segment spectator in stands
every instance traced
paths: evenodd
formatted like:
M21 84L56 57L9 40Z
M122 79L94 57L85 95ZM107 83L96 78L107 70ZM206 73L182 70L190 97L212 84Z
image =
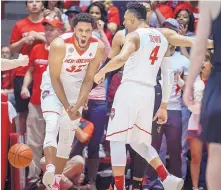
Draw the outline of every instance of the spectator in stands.
M73 6L71 7L65 12L65 16L63 18L65 32L70 32L72 30L71 25L73 17L79 13L81 13L81 8L77 6Z
M29 167L29 173L28 177L29 183L33 183L37 181L41 172L40 167L40 160L42 157L43 147L43 143L45 135L45 122L42 114L40 98L41 96L41 91L40 86L42 79L42 74L46 69L48 65L48 56L49 52L48 51L50 43L57 37L60 36L62 24L60 20L56 19L52 20L48 20L43 22L45 33L46 43L39 44L34 47L31 52L30 57L29 67L25 75L23 82L21 93L21 98L26 99L31 98L28 106L29 110L27 118L27 143L33 152L33 161ZM33 89L31 94L29 87L33 80Z
M188 1L184 1L176 6L174 10L174 15L178 14L176 13L178 12L182 9L186 9L193 13L194 17L194 26L196 30L196 26L199 18L199 16L198 1L194 1L190 0L188 3Z
M112 1L113 0L105 0L104 3L105 8L108 14L108 22L107 27L112 33L113 36L115 34L117 30L119 25L120 25L120 18L119 9L115 6L114 5Z
M59 18L61 21L62 19L62 13L63 5L63 1L50 0L48 1L44 1L44 11L43 13L44 17L48 18L46 19L50 19Z
M203 181L199 181L200 175L200 173L204 172L204 177L205 175L205 170L201 172L200 163L201 165L203 147L203 143L201 139L200 140L201 128L199 122L201 102L206 83L208 79L211 72L212 67L211 60L212 56L211 52L208 51L203 62L204 62L203 66L202 66L200 74L196 80L194 84L193 95L194 93L194 106L189 107L192 113L190 118L189 121L187 134L187 138L189 142L191 154L191 161L190 165L191 177L193 186L193 190L202 190L204 189L206 184L198 183Z
M43 6L43 1L32 0L29 0L25 1L27 12L28 10L29 16L21 20L16 22L12 31L10 42L10 47L13 53L21 53L24 55L30 55L31 49L32 51L33 46L39 43L45 42L44 29L42 23L44 19L42 12L44 7ZM19 114L19 125L18 127L20 132L25 132L26 130L26 122L28 107L29 99L22 99L20 95L23 82L24 76L28 68L29 67L19 67L15 69L14 88L15 99L16 103L16 109ZM31 85L30 87L30 92L31 90Z
M103 30L110 44L111 44L112 38L112 34L108 28L107 27L107 13L103 4L99 2L93 2L95 3L91 3L87 9L86 12L90 14L95 17L97 22L99 22L99 25L102 27L102 30L96 30L95 29L94 33L95 34L99 39L101 35L101 31ZM96 31L96 34L95 33Z
M14 70L8 70L6 71L2 71L1 74L1 91L2 93L6 93L8 97L8 101L10 101L15 107L14 87L13 89L13 85L14 71ZM12 58L10 48L7 46L2 46L1 49L1 58L7 59L11 59Z
M180 9L177 13L175 17L178 22L179 22L180 26L179 34L187 36L194 36L194 18L193 13L191 12L187 9ZM190 48L179 47L182 54L188 58L189 58L189 54Z
M183 104L182 107L182 155L181 153L182 159L182 175L184 179L185 179L187 171L187 163L186 159L187 153L189 149L188 144L188 142L186 138L186 134L188 126L188 122L190 117L190 112ZM188 36L194 36L194 17L192 12L191 12L187 9L181 9L177 12L175 17L180 24L181 26L179 32L180 34ZM178 46L177 51L180 51L184 57L185 55L188 59L189 57L190 48L180 47L179 48Z

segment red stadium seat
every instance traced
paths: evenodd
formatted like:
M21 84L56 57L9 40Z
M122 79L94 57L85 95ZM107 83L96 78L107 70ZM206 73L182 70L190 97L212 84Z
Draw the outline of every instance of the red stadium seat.
M1 143L2 141L1 146L1 189L4 189L5 185L5 181L7 174L7 163L8 146L8 142L9 138L8 131L9 120L8 111L8 105L7 101L5 102L1 102Z

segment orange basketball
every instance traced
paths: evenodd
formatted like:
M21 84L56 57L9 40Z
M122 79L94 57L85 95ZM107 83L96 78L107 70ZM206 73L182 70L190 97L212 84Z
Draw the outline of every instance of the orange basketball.
M14 166L16 168L23 168L27 167L31 163L33 155L32 152L31 148L25 144L19 143L18 143L14 145L9 149L8 155L8 159L12 166Z

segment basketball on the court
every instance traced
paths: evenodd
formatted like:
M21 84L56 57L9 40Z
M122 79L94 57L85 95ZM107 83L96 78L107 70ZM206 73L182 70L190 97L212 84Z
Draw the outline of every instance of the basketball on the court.
M14 145L9 149L8 155L8 159L11 165L15 167L16 168L23 168L27 167L31 163L33 156L32 150L28 145L20 143L18 143Z

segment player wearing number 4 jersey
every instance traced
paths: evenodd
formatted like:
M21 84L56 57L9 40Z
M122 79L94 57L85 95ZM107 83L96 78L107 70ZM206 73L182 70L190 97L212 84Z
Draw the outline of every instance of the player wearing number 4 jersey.
M99 83L103 81L106 73L117 69L121 67L125 64L123 74L122 82L116 93L108 125L107 138L110 141L112 166L117 190L124 190L124 171L126 164L126 153L125 144L130 144L132 148L150 163L158 173L162 181L165 190L180 190L183 185L183 180L174 176L168 174L157 153L151 145L151 138L153 111L155 94L154 93L154 87L156 84L156 77L160 66L163 76L163 85L162 89L163 95L161 106L155 116L154 119L158 118L157 124L161 125L167 122L167 104L170 94L173 81L173 73L170 74L171 66L169 58L169 52L167 51L168 45L166 37L168 38L169 43L180 46L180 40L187 40L182 38L177 40L177 35L173 35L170 30L164 29L154 29L148 28L145 22L146 14L146 10L144 6L138 3L129 3L124 18L124 24L130 33L126 37L124 45L119 55L113 58L95 77L95 82ZM188 45L188 40L181 45Z
M71 104L82 105L82 102L79 103L78 98L79 94L81 95L80 89L82 84L84 81L90 81L91 87L93 84L93 78L98 69L99 65L103 60L105 56L104 44L98 39L92 36L93 27L95 23L94 19L90 14L82 13L76 16L73 20L73 25L75 28L74 33L65 34L54 40L50 47L48 62L49 66L43 76L41 87L42 91L41 100L41 106L44 118L46 122L46 132L44 142L44 151L46 162L46 171L43 177L43 182L47 189L60 189L59 184L63 170L69 157L72 143L75 135L75 131L79 130L80 113L82 110L81 106L77 111L77 115L70 112L66 113ZM57 143L58 130L59 132L59 142Z

